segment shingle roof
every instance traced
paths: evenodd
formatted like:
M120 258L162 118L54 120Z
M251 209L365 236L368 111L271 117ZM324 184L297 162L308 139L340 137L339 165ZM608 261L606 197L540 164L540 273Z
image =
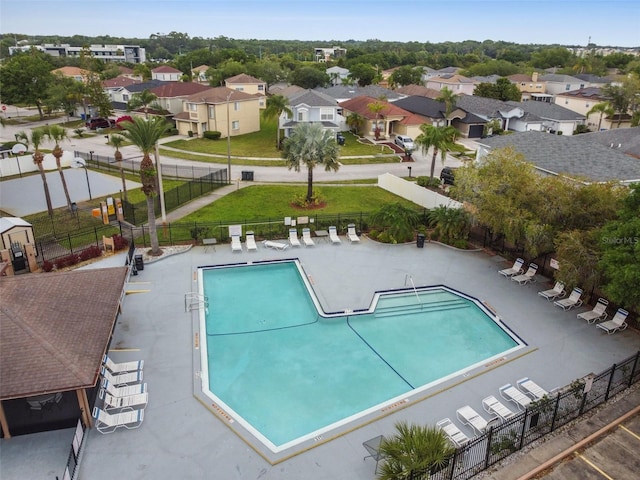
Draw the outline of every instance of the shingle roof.
M581 98L592 99L595 101L605 101L606 99L601 93L601 87L587 87L584 88L556 94L556 96L563 96L577 98Z
M136 83L126 86L126 90L132 93L138 93L148 89L149 90L165 84L170 83L165 81L157 80L148 80L148 81Z
M243 73L242 74L236 75L232 77L225 79L225 84L264 84L265 82L247 74Z
M212 87L193 82L170 82L152 89L151 92L160 98L167 98L182 97L190 95L210 89Z
M194 103L222 104L227 102L227 97L230 95L229 101L240 101L259 98L255 96L241 91L240 91L224 87L216 87L212 88L210 87L205 90L191 95L186 98L187 101Z
M456 98L456 106L468 112L473 113L482 117L495 118L499 117L501 112L511 111L514 107L502 101L490 98L468 95L461 95Z
M408 85L396 89L396 92L408 96L417 95L429 98L434 99L440 96L441 92L438 90L425 87L421 85Z
M328 95L314 90L308 89L301 92L295 93L288 98L289 104L293 106L303 104L316 107L317 106L330 106L335 107L337 104L336 100L332 97Z
M576 74L574 77L579 79L590 83L601 84L605 84L609 83L608 80L603 77L602 77L588 73L583 73L585 74Z
M446 108L445 104L426 97L416 95L395 101L394 104L408 111L433 119L444 119L445 117Z
M631 128L617 128L609 130L582 134L573 136L580 141L597 143L635 157L640 159L640 127L633 127Z
M575 136L564 136L532 131L482 139L480 144L493 149L511 146L525 156L527 160L543 171L578 179L586 179L593 182L619 181L627 183L634 181L640 181L640 160L635 159L621 152L592 142L582 141Z
M335 99L340 101L361 96L366 96L376 98L385 97L389 102L407 96L398 92L381 87L377 85L369 85L364 87L354 86L338 85L331 87L314 89L317 91L325 94Z
M154 73L182 73L181 71L177 69L167 65L162 65L151 70L153 74Z
M567 75L555 74L547 74L539 77L539 81L545 82L566 83L579 83L583 81L575 77Z
M543 119L561 121L567 121L584 120L585 116L556 104L551 103L534 101L520 102L508 101L506 103L512 106L522 108L525 112L533 114Z
M0 400L93 387L97 381L102 358L107 348L117 316L119 305L128 271L127 267L72 271L59 273L36 273L0 278L0 332Z
M139 81L128 77L120 76L114 78L106 80L101 83L104 88L110 88L127 87L134 84L143 83Z

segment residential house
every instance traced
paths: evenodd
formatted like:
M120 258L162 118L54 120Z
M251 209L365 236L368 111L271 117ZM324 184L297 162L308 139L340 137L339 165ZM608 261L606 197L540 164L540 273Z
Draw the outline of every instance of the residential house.
M389 80L391 76L394 72L400 68L401 67L392 67L394 68L387 69L382 71L380 75L381 79L377 82L378 86L379 86L386 89L390 87L390 83ZM377 68L376 66L376 72L377 70L378 66Z
M201 137L205 131L216 131L221 132L223 138L256 132L260 130L260 115L259 98L254 95L225 87L214 87L189 96L183 102L183 111L173 117L180 135L193 135Z
M319 87L314 90L332 97L337 103L360 96L366 96L393 102L394 101L406 96L395 91L384 88L378 85L369 85L362 87L355 85L339 85L331 87Z
M527 101L531 99L531 94L546 94L546 86L545 82L539 80L539 74L535 71L532 75L520 74L511 75L507 77L513 84L517 86L521 93L521 101Z
M207 70L212 67L206 65L202 65L192 68L191 72L192 74L192 81L203 84L208 85L209 83L208 78L207 80L206 74Z
M573 137L579 140L586 142L593 142L621 152L638 160L638 165L640 168L640 127L632 127L630 128L624 128L607 130L582 134Z
M583 73L574 75L573 76L585 82L585 88L592 87L602 87L610 83L610 81L608 78L602 77L588 73Z
M212 87L193 82L168 82L161 85L150 89L150 92L156 95L158 100L155 102L165 110L174 114L180 113L184 111L183 102L190 96L210 89Z
M543 130L560 135L572 136L578 125L584 125L586 120L585 116L558 105L541 102L520 102L508 101L506 103L514 108L520 108L526 113L534 115L542 120Z
M593 113L587 116L587 114L596 104L608 102L609 98L605 97L599 87L587 87L585 88L556 95L554 99L555 103L587 117L586 124L591 131L604 130L609 130L619 128L627 128L631 126L631 121L632 117L628 113L620 114L606 115L599 113Z
M365 119L365 123L359 133L368 136L375 137L377 127L379 139L389 139L391 136L401 134L411 136L415 136L419 132L419 126L428 121L425 117L410 112L392 103L366 96L360 96L338 103L343 110L343 115L346 117L353 113L359 114ZM380 104L384 107L377 113L371 110L370 105Z
M300 123L321 123L325 129L329 129L336 133L347 129L345 119L341 112L341 110L334 98L315 90L308 89L292 95L288 97L289 108L292 113L292 117L283 112L279 119L279 128L283 129L285 137L288 137L295 126Z
M629 185L640 181L640 161L618 150L595 142L585 141L584 137L591 134L585 134L573 136L551 135L542 132L528 131L483 139L478 142L477 161L481 161L491 150L500 148L511 147L524 155L526 161L532 163L538 173L544 176L551 175L569 178L582 183L615 182L625 185Z
M225 79L225 87L250 94L257 95L259 99L260 108L266 108L266 99L267 83L244 73Z
M474 115L470 114L459 108L455 108L447 117L446 112L446 105L433 99L417 95L407 97L394 102L393 105L397 106L415 115L419 115L422 120L415 129L407 128L406 134L414 138L421 133L420 125L427 123L436 126L444 126L450 123L460 130L462 135L468 137L470 129L472 132L472 137L481 136L485 121ZM477 136L474 132L476 131L475 125L479 125ZM395 133L404 133L399 131L395 131Z
M539 77L540 81L545 83L545 93L549 95L553 95L583 88L588 85L585 81L575 77L567 75L553 74L549 74Z
M290 85L286 83L282 82L273 85L268 88L269 95L280 95L288 98L305 90L304 88L296 85Z
M334 66L326 69L326 73L329 77L331 86L341 85L345 79L347 79L350 72L348 69L337 66Z
M103 87L108 95L114 109L124 111L128 111L128 102L134 94L143 92L145 90L150 90L166 83L158 80L152 80L144 82L135 82L128 84L120 85L112 87L104 86L108 81L103 82Z
M457 74L446 74L431 78L427 81L425 86L428 88L434 89L439 91L445 88L447 88L457 95L463 94L468 95L473 95L475 89L476 83L474 80Z
M536 128L519 125L514 125L514 121L523 117L525 113L523 109L500 100L476 96L470 96L462 95L457 97L456 102L456 107L461 109L478 117L486 123L495 120L499 121L502 129L507 130L511 130L516 128L523 131ZM481 123L477 123L470 127L468 135L471 138L477 138L483 135L480 127ZM455 121L453 126L456 126Z
M118 66L119 73L120 71L119 77L123 77L128 78L139 81L143 81L143 79L141 75L135 74L134 70L128 67L122 66Z
M498 79L502 78L504 77L496 74L491 74L493 75L485 76L474 76L470 79L477 83L475 84L477 85L481 83L485 83L496 84Z
M170 66L166 65L161 66L151 70L152 76L152 80L169 81L176 82L182 80L183 72Z
M314 58L316 62L324 63L330 61L336 60L340 58L346 57L347 50L340 47L334 46L330 48L318 47L314 48Z
M400 87L395 90L396 93L401 94L405 96L409 96L416 95L425 97L435 99L440 96L441 92L437 90L428 88L421 85L408 85L406 86ZM393 99L389 101L394 101Z
M91 73L90 71L77 67L70 66L66 66L54 70L50 73L73 79L80 82L86 83Z

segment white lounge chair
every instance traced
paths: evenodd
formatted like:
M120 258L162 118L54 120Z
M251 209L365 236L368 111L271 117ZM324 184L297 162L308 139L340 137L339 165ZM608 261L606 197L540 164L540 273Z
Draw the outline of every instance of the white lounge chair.
M569 297L565 299L554 301L554 305L558 306L564 310L569 310L572 308L581 306L583 302L582 303L581 297L583 293L583 290L577 287L575 287Z
M144 362L143 360L118 363L113 362L108 355L105 354L103 358L103 364L110 372L115 374L119 373L134 372L143 369Z
M597 324L596 327L605 330L609 334L615 333L617 331L621 331L626 329L627 327L626 319L628 315L628 311L621 308L619 308L614 316L612 320Z
M563 283L558 281L552 289L537 292L539 293L537 294L545 298L549 301L556 300L554 299L560 298L567 294Z
M301 246L301 244L298 237L297 229L293 228L289 230L289 242L292 247L297 247Z
M113 396L106 392L105 389L100 389L99 396L104 402L104 410L140 407L145 407L148 402L148 392L145 392L137 394L124 396Z
M241 253L242 249L242 245L241 240L239 235L232 235L231 238L231 248L232 252L240 251Z
M358 236L356 232L355 224L349 224L348 227L347 234L347 238L348 238L350 242L360 242L360 238Z
M309 228L303 228L302 231L302 240L304 244L305 247L309 246L313 246L316 244L315 243L311 237L311 232Z
M527 377L524 377L516 382L519 389L524 393L528 395L534 400L538 400L548 394L548 392Z
M522 258L517 258L514 263L512 267L498 271L498 273L508 278L509 277L523 273L523 269L524 261Z
M515 387L510 384L507 384L499 388L500 396L505 400L513 402L518 408L518 410L525 410L532 400L527 396Z
M582 319L586 321L590 324L600 320L606 320L607 316L606 310L609 302L603 298L599 298L596 304L592 310L585 312L577 314L577 318Z
M513 417L515 413L507 407L494 396L489 396L482 400L482 404L485 411L490 414L499 418L503 421Z
M102 383L102 387L107 392L113 396L117 397L121 397L139 394L147 391L147 383L142 383L118 387L110 383L110 382L103 378Z
M267 248L269 248L277 250L285 250L287 249L289 245L284 243L277 242L268 240L263 240L263 245Z
M328 230L331 243L336 244L341 243L341 240L338 235L336 226L330 226Z
M124 427L128 429L138 428L142 424L144 416L144 409L134 410L126 410L112 414L95 406L92 414L96 421L96 428L99 432L104 434L111 433L120 427Z
M518 282L520 285L524 285L530 282L535 282L535 276L537 272L538 266L534 263L530 263L528 269L524 274L512 276L511 280Z
M485 431L487 427L489 422L486 420L471 407L467 405L460 408L456 411L456 416L460 422L469 426L473 429L475 433L479 435Z
M142 381L143 377L143 372L141 371L125 373L117 374L113 374L103 366L101 371L103 378L113 385L117 386L122 385L137 383Z
M255 241L255 237L253 232L247 232L245 242L246 240L246 246L248 251L257 251L258 247Z
M470 441L470 438L459 429L448 417L437 422L437 427L443 431L443 432L448 438L456 447L460 447L464 445Z

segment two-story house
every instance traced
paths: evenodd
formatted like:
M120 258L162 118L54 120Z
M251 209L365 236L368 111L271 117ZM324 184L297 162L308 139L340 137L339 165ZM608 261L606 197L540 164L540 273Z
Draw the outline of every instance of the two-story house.
M259 100L260 108L266 108L266 99L267 83L244 73L225 79L225 86L235 90L258 96Z
M119 110L126 111L129 102L134 94L143 92L145 90L151 90L166 83L158 80L152 80L144 82L137 82L133 80L122 77L118 77L116 78L123 78L117 82L112 82L114 79L103 82L103 88L108 95L114 109Z
M507 77L513 84L517 86L521 93L521 101L527 101L531 99L531 94L546 94L546 86L544 81L540 81L538 72L534 72L532 75L518 74L511 75Z
M188 96L183 103L183 111L174 117L179 134L186 135L202 136L205 131L220 131L223 138L255 132L260 130L260 109L258 96L225 87L216 87Z
M169 82L149 90L157 97L156 103L166 110L174 114L183 113L183 102L190 96L210 89L212 87L193 82Z
M566 108L586 117L586 124L591 131L606 130L631 127L631 116L627 113L619 114L615 113L611 114L596 112L587 115L590 110L596 105L600 103L606 103L609 99L603 95L599 87L588 87L581 89L572 91L556 95L555 99L555 104Z
M468 95L473 95L477 83L472 79L456 74L446 74L430 78L426 83L426 87L440 91L445 88L447 88L457 95L463 94Z
M179 70L167 65L162 65L162 66L155 68L151 70L152 80L169 81L177 82L181 80L183 75L182 71Z
M546 87L545 93L549 95L553 95L583 88L587 86L585 81L569 75L551 74L540 76L539 79L540 81L545 83Z
M341 85L347 79L350 72L348 69L337 66L333 66L325 70L330 79L330 85L333 86Z
M212 67L206 65L202 65L192 68L191 72L192 74L192 81L203 84L208 85L209 83L206 74L207 70Z
M295 126L300 123L321 123L323 127L336 133L347 129L345 119L342 114L342 110L333 98L325 94L309 89L299 92L287 97L292 116L288 116L284 111L279 118L279 128L284 130L285 137L288 137Z

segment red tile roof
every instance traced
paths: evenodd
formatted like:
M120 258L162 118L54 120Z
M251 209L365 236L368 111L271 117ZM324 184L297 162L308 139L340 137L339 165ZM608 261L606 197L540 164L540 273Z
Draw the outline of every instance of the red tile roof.
M161 98L184 97L210 89L212 87L193 82L170 82L168 83L149 90L158 97Z
M80 270L57 273L34 273L0 278L0 332L0 400L65 391L95 386L102 358L108 346L118 313L119 304L128 272L128 267Z
M162 65L164 66L157 67L151 70L153 74L154 73L182 73L181 71L172 67L167 65Z
M368 105L374 103L379 103L383 104L385 108L379 114L386 117L391 116L410 116L411 113L390 103L367 96L360 96L339 103L338 105L351 112L357 113L368 119L372 120L376 118L376 114L369 109Z
M142 83L140 81L132 79L128 77L119 76L114 78L103 81L102 84L104 88L110 88L125 87L133 84Z

